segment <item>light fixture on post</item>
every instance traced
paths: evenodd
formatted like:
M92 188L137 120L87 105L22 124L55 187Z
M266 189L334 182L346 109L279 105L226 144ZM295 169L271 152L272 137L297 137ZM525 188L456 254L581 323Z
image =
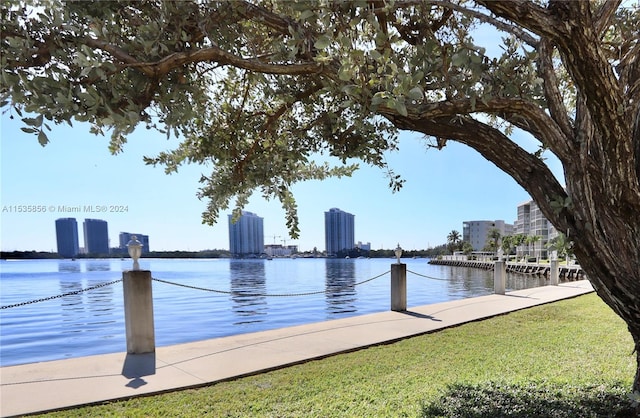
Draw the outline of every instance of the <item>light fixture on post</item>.
M406 264L402 264L400 260L403 251L398 242L398 244L394 251L396 258L396 263L391 264L391 296L391 311L406 311L407 300L406 277Z
M403 251L399 244L399 242L395 250L394 251L396 258L398 264L401 264L400 259Z
M127 244L128 252L130 256L133 260L133 270L140 270L138 259L141 257L143 244L137 240L137 235L132 235L130 240Z

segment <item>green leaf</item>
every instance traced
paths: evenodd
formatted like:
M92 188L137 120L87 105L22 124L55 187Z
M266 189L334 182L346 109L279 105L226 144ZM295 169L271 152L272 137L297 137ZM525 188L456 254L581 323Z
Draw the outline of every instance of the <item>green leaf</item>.
M42 123L36 118L24 118L22 119L24 123L30 126L38 126Z
M302 20L306 20L315 15L315 12L312 10L304 10L300 15L299 19Z
M482 62L482 58L481 56L474 53L475 54L471 54L469 57L472 63L478 64Z
M386 92L376 92L371 101L372 105L378 105L382 103L386 100L387 96Z
M404 102L400 101L396 101L396 105L395 108L401 115L406 117L408 114L408 112Z
M407 97L412 100L419 100L423 98L423 91L421 87L417 86L413 88L407 93Z
M316 41L314 45L314 47L320 50L324 49L329 46L331 42L331 38L326 35L321 35Z
M40 130L38 136L38 141L40 144L40 145L44 147L49 141L47 136L43 130Z
M382 58L382 54L380 54L380 52L376 50L371 50L369 54L370 54L371 58L377 61L378 60Z
M467 63L468 59L468 53L466 50L462 50L455 53L452 57L451 62L453 66L459 67L463 66Z
M343 81L347 81L351 80L352 76L352 73L351 68L341 67L338 73L338 75L339 79Z

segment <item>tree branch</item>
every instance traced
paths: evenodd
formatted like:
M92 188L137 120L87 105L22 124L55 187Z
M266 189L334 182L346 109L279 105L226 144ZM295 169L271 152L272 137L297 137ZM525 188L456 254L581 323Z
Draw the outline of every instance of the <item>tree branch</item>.
M558 125L566 138L572 138L572 123L567 115L568 113L563 101L562 95L559 88L558 80L556 76L552 57L553 49L548 39L543 38L540 43L538 49L539 58L538 61L538 68L544 82L544 88L547 105L551 116Z
M253 4L244 0L240 0L237 9L239 14L246 19L251 21L255 24L256 21L261 23L283 35L288 35L290 28L299 29L298 23L294 20L286 16L278 14L259 5Z
M467 116L442 116L429 119L416 120L410 117L405 117L394 113L382 115L399 128L414 130L432 136L448 139L468 145L509 175L531 195L547 218L560 230L564 230L571 225L566 212L558 212L551 206L551 202L567 196L566 192L550 170L539 158L521 148L497 129Z
M595 140L602 142L603 156L601 161L604 165L612 187L608 191L612 200L621 205L629 205L629 210L640 207L640 181L636 175L636 156L630 142L618 139L631 137L631 120L633 116L625 106L623 87L619 83L610 64L600 46L600 33L596 32L597 28L592 16L590 2L551 0L546 11L532 2L520 0L477 0L484 6L498 15L520 24L554 44L560 53L564 64L589 110L590 118L598 133ZM608 20L603 13L601 22Z
M484 113L496 115L530 133L537 139L546 146L563 161L572 158L574 152L570 147L562 130L555 122L543 109L528 101L519 99L499 98L494 98L484 102L478 101L474 104L468 99L453 100L412 106L407 106L409 117L416 120L426 120L435 118L452 117L463 114ZM392 113L393 109L381 109L382 113L387 114Z
M267 117L267 122L265 125L265 130L270 130L272 125L295 103L310 96L314 93L320 90L322 86L318 84L314 84L306 90L299 92L294 96L293 101L288 101L284 103L274 112Z
M247 70L266 74L289 75L305 75L321 73L325 66L321 63L313 62L294 64L276 64L266 63L258 58L245 58L234 55L215 46L198 50L193 52L175 52L155 62L141 62L121 49L107 42L95 39L89 38L84 42L92 47L104 50L129 67L138 69L147 76L154 78L160 78L175 69L191 63L204 62L216 62L222 65L230 65Z
M504 32L512 34L526 43L533 47L537 46L538 40L525 31L518 27L499 20L492 16L487 15L475 10L464 7L447 0L401 0L396 3L395 8L400 9L416 5L425 5L423 4L438 6L452 10L473 18L477 19L481 22L489 24Z
M618 66L620 73L620 81L623 86L627 86L626 97L626 103L636 103L640 102L640 41L636 41L638 42L622 57Z
M548 37L552 38L558 34L567 34L565 23L547 10L528 0L476 0L477 3L482 5L493 13L510 21L514 22L523 27L542 37Z
M86 45L93 48L102 50L108 53L116 59L130 67L133 67L137 69L147 76L153 78L157 76L157 71L154 66L148 63L142 63L122 49L117 46L105 41L98 39L86 37L83 41Z
M601 6L594 14L595 32L601 36L602 36L610 24L611 19L622 2L622 0L606 0Z

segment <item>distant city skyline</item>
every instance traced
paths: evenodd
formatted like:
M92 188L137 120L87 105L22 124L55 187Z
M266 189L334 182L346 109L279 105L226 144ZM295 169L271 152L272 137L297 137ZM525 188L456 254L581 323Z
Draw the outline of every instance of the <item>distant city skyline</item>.
M465 220L462 225L462 241L468 242L474 251L483 251L492 230L497 230L502 237L516 234L537 236L539 239L534 246L537 253L545 255L547 242L558 234L554 227L543 215L534 201L520 203L517 208L518 217L513 225L501 220ZM105 220L85 219L83 225L85 247L79 247L78 231L76 218L60 218L55 221L57 252L62 257L73 257L83 253L105 254L117 248L125 251L128 244L134 237L143 244L143 254L150 252L149 236L141 233L119 232L119 246L111 246L107 231L108 224ZM228 215L229 251L233 256L288 255L297 252L297 245L286 246L275 242L278 236L273 236L274 244L265 243L265 239L263 223L264 219L255 213L244 211L235 223L231 214ZM325 253L332 256L358 248L365 251L371 250L370 243L355 242L355 215L337 208L332 208L324 212L325 240ZM97 249L95 241L109 244L108 251L103 248Z
M56 251L55 219L67 217L104 219L108 222L112 243L117 243L117 233L123 231L142 231L153 238L153 251L228 249L228 232L225 218L232 208L221 210L221 217L215 226L203 225L201 215L207 203L196 198L200 176L210 174L210 167L195 165L184 166L176 174L166 175L162 168L144 165L141 157L176 147L179 142L154 131L138 130L131 135L121 154L109 155L108 138L92 135L85 124L53 126L49 136L51 143L44 147L39 145L36 138L21 131L19 118L6 113L1 116L0 145L0 242L2 251ZM324 210L336 206L357 215L356 241L370 242L372 249L393 249L398 242L405 249L424 249L446 243L447 234L453 230L461 231L463 221L470 219L503 219L511 224L517 217L517 205L530 199L529 195L512 179L468 147L450 142L443 150L427 149L421 134L401 132L398 152L387 152L385 157L390 166L407 181L398 193L390 192L385 174L377 168L364 165L352 177L294 184L291 189L297 200L300 224L300 238L293 240L288 235L284 211L279 202L266 200L257 191L244 209L259 214L264 218L265 239L276 235L284 245L297 245L300 251L310 251L324 246ZM538 150L536 143L516 130L515 139L531 152ZM562 168L553 155L546 155L547 161L562 183Z
M82 254L110 254L112 249L119 249L126 250L129 242L135 236L137 240L141 242L143 254L150 252L149 240L149 236L141 233L120 232L117 241L119 245L114 245L108 233L108 221L97 219L87 219L86 217L82 223L82 228L83 246L80 246L80 236L78 226L78 219L71 217L55 219L56 250L51 252L57 252L60 256L70 258Z

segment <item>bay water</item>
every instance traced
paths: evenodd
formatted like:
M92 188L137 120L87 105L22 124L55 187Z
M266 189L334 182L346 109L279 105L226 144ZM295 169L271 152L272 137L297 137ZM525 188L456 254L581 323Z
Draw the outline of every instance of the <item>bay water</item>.
M390 310L390 266L395 259L339 259L311 258L277 259L272 260L194 259L140 259L141 269L151 270L153 291L156 347L322 321ZM0 366L4 366L126 351L122 282L107 284L122 279L122 271L132 268L130 259L80 259L76 260L1 260L0 268ZM407 265L407 292L408 308L441 302L485 295L493 292L493 272L479 269L430 265L427 259L402 259ZM507 291L547 285L545 278L508 274Z

